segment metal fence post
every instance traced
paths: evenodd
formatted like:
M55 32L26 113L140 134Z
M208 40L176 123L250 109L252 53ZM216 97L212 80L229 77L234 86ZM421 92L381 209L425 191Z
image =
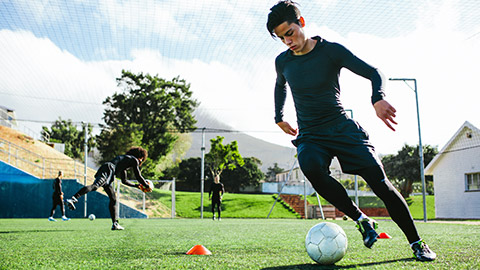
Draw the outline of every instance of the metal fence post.
M171 195L172 197L171 202L172 200L171 204L172 202L171 218L174 219L175 217L176 206L175 205L176 201L175 203L175 191L176 189L175 178L173 178L171 187L172 191L172 195Z
M142 192L142 207L144 213L145 211L145 192Z

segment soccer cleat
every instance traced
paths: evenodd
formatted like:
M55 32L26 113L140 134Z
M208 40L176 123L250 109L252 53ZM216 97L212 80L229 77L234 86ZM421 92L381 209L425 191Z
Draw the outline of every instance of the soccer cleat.
M48 220L51 221L56 222L56 221L53 217L49 217Z
M420 240L412 245L412 250L414 251L413 253L415 258L420 261L432 261L436 259L436 253L433 252L423 240Z
M371 248L373 245L377 240L378 235L375 229L377 229L378 225L373 219L367 218L365 218L358 221L356 226L361 233L363 238L364 244L367 248Z
M112 225L111 231L112 230L124 230L124 228L117 223L119 222L114 222Z
M64 221L68 221L71 219L65 216L62 216L62 220Z
M79 201L74 197L70 198L72 199L68 199L67 198L66 203L69 209L74 210L76 209L75 204L76 203Z
M216 218L215 214L214 213L212 219L215 220Z

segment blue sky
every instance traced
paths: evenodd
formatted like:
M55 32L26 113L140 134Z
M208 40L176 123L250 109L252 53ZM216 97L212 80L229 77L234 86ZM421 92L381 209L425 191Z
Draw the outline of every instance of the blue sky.
M274 143L290 146L291 137L282 134L273 121L274 58L285 49L283 43L271 39L265 27L267 11L277 1L185 1L124 0L96 1L82 0L56 1L0 0L0 105L15 109L17 118L27 120L19 123L35 130L45 124L36 121L55 121L60 115L63 119L101 123L104 98L119 90L114 81L123 69L154 74L169 79L178 76L189 81L195 96L201 103L197 113L206 113L228 124L235 129ZM306 31L307 35L319 35L331 41L343 44L368 63L379 68L388 77L412 77L418 80L421 119L424 143L442 147L465 120L480 127L478 99L478 71L480 36L480 4L477 0L449 1L353 1L325 0L321 1L297 1L307 22ZM344 70L341 75L342 99L345 108L353 110L354 116L368 132L379 153L395 153L404 143L417 144L418 140L414 93L402 82L388 82L387 87L387 100L397 108L399 125L396 132L389 131L375 115L369 100L371 91L369 82ZM295 114L291 100L287 105L287 120L295 124ZM208 123L201 123L207 127L216 128Z

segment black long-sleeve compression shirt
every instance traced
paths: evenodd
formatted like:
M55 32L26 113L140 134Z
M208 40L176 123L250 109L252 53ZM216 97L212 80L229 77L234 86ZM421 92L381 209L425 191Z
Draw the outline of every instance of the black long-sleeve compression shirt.
M133 171L138 182L144 186L148 186L148 185L143 177L140 172L139 163L138 159L136 157L129 155L121 155L114 158L111 162L115 167L115 175L121 178L122 183L128 186L134 187L138 186L127 180L127 169L131 167Z
M283 110L286 98L286 83L288 83L292 93L296 110L298 126L301 133L317 126L322 126L331 122L345 114L344 109L340 101L340 88L338 80L340 74L340 70L344 67L357 74L371 81L372 85L372 104L384 98L384 88L385 80L382 74L375 68L369 65L357 57L343 46L337 43L331 43L317 36L312 38L318 41L312 51L304 55L295 55L289 50L282 53L275 59L275 64L277 76L275 87L275 123L283 122Z

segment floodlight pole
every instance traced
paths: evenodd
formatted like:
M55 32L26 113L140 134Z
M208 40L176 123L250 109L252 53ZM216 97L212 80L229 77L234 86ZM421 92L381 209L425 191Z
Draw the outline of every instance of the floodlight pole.
M426 186L425 182L424 165L424 159L422 142L421 135L420 119L419 110L418 94L417 87L417 83L416 79L412 78L389 78L389 80L394 81L404 81L415 93L416 102L417 118L418 129L419 141L419 148L420 166L420 170L422 186L423 206L424 217L422 221L427 222L426 198ZM409 81L413 81L414 83L414 89L412 89L410 85L406 82Z
M203 219L204 197L204 179L205 181L204 173L205 155L205 131L206 127L202 128L202 138L201 157L201 208L201 219Z
M87 127L87 123L82 121L82 125L84 125L84 132L85 136L84 147L84 186L87 186L87 167L88 149L88 142ZM85 194L84 201L84 217L87 217L87 194Z

